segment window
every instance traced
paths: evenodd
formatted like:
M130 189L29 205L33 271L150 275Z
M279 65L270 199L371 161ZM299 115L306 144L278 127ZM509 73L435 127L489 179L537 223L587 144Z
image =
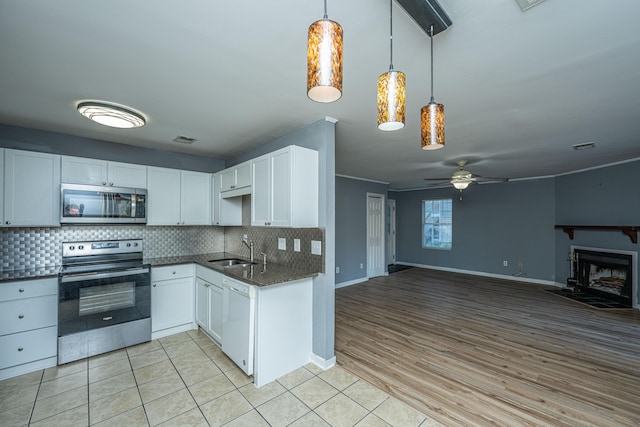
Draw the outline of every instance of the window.
M423 241L422 246L426 248L451 249L452 245L452 199L440 199L436 200L423 200Z

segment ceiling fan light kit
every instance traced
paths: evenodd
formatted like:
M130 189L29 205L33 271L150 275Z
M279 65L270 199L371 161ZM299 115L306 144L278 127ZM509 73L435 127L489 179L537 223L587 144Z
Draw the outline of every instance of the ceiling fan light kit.
M392 131L402 129L405 125L406 82L406 77L404 73L393 69L393 21L392 16L393 4L393 0L390 0L390 62L389 71L379 76L377 83L377 104L378 110L377 119L378 129L385 131Z
M341 98L342 94L343 56L343 29L337 22L327 19L327 4L326 0L324 0L324 15L322 19L311 24L308 30L307 71L307 94L310 99L317 102L326 103L333 102Z
M142 115L126 107L120 106L98 101L81 102L77 106L77 111L86 118L102 125L117 128L135 128L144 126L147 123Z

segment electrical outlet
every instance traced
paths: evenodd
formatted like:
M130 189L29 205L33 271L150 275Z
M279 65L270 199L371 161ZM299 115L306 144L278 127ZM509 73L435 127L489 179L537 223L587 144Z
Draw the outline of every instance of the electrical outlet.
M321 246L321 241L317 241L313 240L311 242L311 254L317 255L321 255L322 251Z
M281 250L286 250L286 238L278 238L278 249Z
M294 239L294 251L296 252L300 252L301 250L300 239Z
M508 262L509 261L505 260L503 262L503 267L507 267L508 266Z
M336 274L339 274L340 272L340 267L336 267Z
M363 269L364 268L364 264L362 263L360 263L360 269Z
M248 239L248 238L247 234L243 234L243 241L247 241Z

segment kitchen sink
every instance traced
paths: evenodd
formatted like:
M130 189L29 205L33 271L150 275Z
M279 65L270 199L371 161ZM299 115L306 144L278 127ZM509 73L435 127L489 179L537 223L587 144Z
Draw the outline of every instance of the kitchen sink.
M257 263L235 258L230 258L226 259L214 260L209 260L208 262L220 267L226 267L235 266L246 267L251 265L255 265Z

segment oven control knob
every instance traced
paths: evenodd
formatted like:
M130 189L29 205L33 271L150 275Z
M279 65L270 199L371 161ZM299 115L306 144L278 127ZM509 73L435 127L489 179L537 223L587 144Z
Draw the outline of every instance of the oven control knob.
M136 241L136 243L134 243L134 247L137 247L139 245Z
M131 247L131 243L127 243L126 245L127 247Z
M69 250L73 251L75 248L75 246L71 245L73 246L69 246Z
M79 245L78 248L78 250L83 250L84 248L84 246L83 245Z

